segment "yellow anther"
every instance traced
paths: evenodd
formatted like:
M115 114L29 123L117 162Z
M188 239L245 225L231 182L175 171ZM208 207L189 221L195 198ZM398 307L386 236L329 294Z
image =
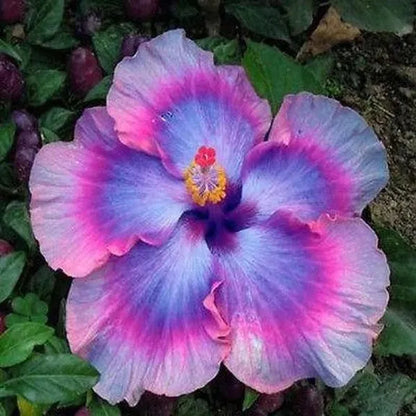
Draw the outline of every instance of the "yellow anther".
M185 184L187 189L195 203L201 206L204 206L208 203L216 204L225 198L226 194L225 190L227 181L224 169L216 163L210 166L201 166L194 161L193 161L187 169L185 170L184 175Z

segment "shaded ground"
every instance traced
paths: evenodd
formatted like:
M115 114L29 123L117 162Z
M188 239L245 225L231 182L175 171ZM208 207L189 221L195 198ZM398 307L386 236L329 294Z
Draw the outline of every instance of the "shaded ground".
M332 77L334 81L332 93L348 105L359 111L374 129L386 147L390 172L390 180L388 185L370 206L372 219L378 223L393 228L414 245L416 244L416 33L400 38L390 34L375 34L367 33L360 37L355 43L341 46L334 51L336 66ZM400 372L414 378L416 373L416 361L411 357L391 357L373 360L376 372L384 374ZM416 403L414 402L398 412L400 416L414 415L416 411Z
M396 230L412 243L416 245L416 33L401 38L390 34L373 34L367 33L354 43L338 47L335 51L336 68L332 77L335 81L333 93L346 104L358 110L375 130L387 148L390 172L390 181L387 187L370 207L373 220Z

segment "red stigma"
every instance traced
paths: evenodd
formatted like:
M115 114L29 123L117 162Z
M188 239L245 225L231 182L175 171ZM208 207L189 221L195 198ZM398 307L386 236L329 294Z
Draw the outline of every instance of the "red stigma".
M201 146L198 150L194 160L196 164L204 168L209 167L215 164L216 160L215 155L216 157L216 153L214 148L203 146Z

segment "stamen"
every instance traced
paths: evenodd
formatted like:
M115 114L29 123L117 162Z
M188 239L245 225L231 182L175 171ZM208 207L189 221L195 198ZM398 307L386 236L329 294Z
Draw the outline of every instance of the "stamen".
M203 206L208 202L216 204L226 197L225 191L226 185L226 177L224 169L218 164L216 162L216 154L215 149L203 146L198 149L198 150L193 161L185 171L184 174L185 184L188 191L196 203Z

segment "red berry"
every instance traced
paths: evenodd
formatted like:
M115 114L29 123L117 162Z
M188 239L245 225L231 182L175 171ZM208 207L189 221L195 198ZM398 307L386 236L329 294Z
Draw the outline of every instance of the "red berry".
M0 101L10 101L15 102L19 100L22 96L24 91L24 80L22 75L20 71L7 55L0 54Z
M261 394L258 398L254 404L253 409L257 411L262 412L266 415L274 412L280 408L283 404L284 399L284 395L281 393L277 393L273 394Z
M11 24L21 22L24 20L26 5L25 0L0 0L0 22L7 24Z
M19 180L23 183L27 183L29 179L32 167L36 154L40 148L32 146L23 146L17 147L14 159L14 168L17 176ZM19 134L29 133L33 133L31 132L23 132Z
M13 247L6 241L0 239L0 257L1 257L10 253L14 251Z
M159 0L124 0L125 7L127 15L130 19L135 20L143 21L152 19L155 16L159 6Z
M23 131L28 131L37 130L38 125L37 120L36 118L25 110L16 110L12 112L12 119L14 122L16 126L16 128L18 132Z
M90 416L90 412L89 411L86 407L81 407L83 408L78 409L74 416Z
M301 387L296 391L295 398L294 408L296 416L301 416L305 415L312 416L322 416L324 411L324 404L322 395L320 391L314 386L305 386Z
M1 312L0 313L0 335L7 329L6 325L5 320L6 315Z
M37 120L27 112L19 112L17 119L20 124L16 123L17 127L16 148L14 158L14 169L19 180L23 183L27 183L29 179L31 170L35 156L41 146L41 138L37 128ZM23 129L20 127L29 127L29 129ZM16 121L15 112L14 112L13 116Z
M134 34L129 34L131 35L126 35L123 40L121 48L121 53L122 57L131 56L133 56L136 52L139 46L143 43L151 39L149 38L151 37Z
M17 136L16 145L16 149L18 150L26 148L36 148L36 149L40 148L41 143L41 139L39 134L37 130L24 130L20 132L19 132Z
M101 69L95 56L88 48L83 47L79 47L71 53L69 61L68 68L70 84L71 89L74 94L80 97L84 96L96 85L100 82L103 77Z

